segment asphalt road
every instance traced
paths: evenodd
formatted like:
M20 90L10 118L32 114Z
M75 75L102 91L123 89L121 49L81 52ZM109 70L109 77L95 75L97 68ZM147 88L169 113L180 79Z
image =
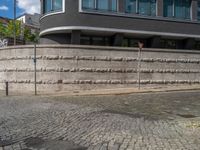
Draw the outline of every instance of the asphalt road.
M26 150L39 149L43 150L47 149L52 150L83 150L87 149L92 150L151 150L163 150L175 150L179 149L196 150L200 150L200 91L186 91L182 92L154 93L111 96L78 96L74 97L70 96L12 96L6 97L1 94L0 101L0 150Z

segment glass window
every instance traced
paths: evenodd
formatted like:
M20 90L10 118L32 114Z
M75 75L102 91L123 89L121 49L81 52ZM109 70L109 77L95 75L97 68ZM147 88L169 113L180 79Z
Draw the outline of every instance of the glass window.
M172 17L180 19L188 19L192 18L190 16L191 3L191 0L164 0L164 17Z
M156 16L157 9L157 5L156 0L151 0L150 3L150 8L151 6L150 10L151 16Z
M186 0L185 3L186 3L185 6L185 18L187 19L191 19L191 0Z
M173 17L173 0L164 0L164 17Z
M82 0L82 7L86 9L95 9L95 0Z
M95 36L81 35L81 44L84 45L101 45L108 46L112 44L110 44L111 42L111 38L109 37L99 36Z
M139 14L144 15L150 15L150 1L148 0L139 0Z
M52 3L51 5L52 1L50 0L45 0L44 3L44 13L46 13L51 12L52 8L51 9Z
M85 9L101 10L106 11L117 11L117 0L82 0L82 8Z
M136 0L126 0L125 3L125 11L128 13L136 13Z
M111 0L111 10L113 11L117 11L117 0Z
M190 17L190 1L188 0L175 0L175 17L181 19L189 19Z
M198 13L198 19L200 22L200 1L198 1L198 11L197 9Z
M53 10L55 11L62 10L62 0L53 0Z
M159 44L161 44L161 48L163 48L176 49L177 47L177 42L179 41L175 40L163 39L161 39L161 43Z
M142 15L155 16L156 16L156 0L126 0L125 3L126 1L125 7L127 8L125 9L127 13L137 13Z
M100 10L109 10L109 1L107 0L97 0L97 9Z
M58 11L62 10L62 5L63 7L62 0L44 0L44 14L47 13L51 12Z

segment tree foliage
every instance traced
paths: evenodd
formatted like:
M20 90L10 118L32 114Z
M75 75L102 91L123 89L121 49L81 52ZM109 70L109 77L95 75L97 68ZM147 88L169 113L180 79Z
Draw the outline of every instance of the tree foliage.
M34 43L38 42L39 34L40 33L31 33L31 30L29 28L25 27L24 30L24 37L25 41L32 42L36 42Z
M26 26L22 25L20 21L17 20L15 24L15 27L14 25L14 21L12 20L10 20L7 25L4 25L1 21L0 24L0 37L6 37L13 38L14 36L14 30L16 30L16 38L25 40L27 42L37 42L38 40L38 35L39 37L38 33L31 33L31 29L27 28Z
M0 22L0 37L4 37L6 34L6 28L4 26L2 22Z

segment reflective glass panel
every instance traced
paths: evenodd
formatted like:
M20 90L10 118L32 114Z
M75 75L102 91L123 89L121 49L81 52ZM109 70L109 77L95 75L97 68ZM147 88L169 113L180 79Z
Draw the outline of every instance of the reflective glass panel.
M191 0L186 0L185 10L186 16L185 14L186 19L191 19Z
M100 10L109 10L109 1L107 0L97 0L97 9Z
M175 18L184 19L190 19L190 14L191 0L175 0L175 15L174 13L175 17Z
M44 13L46 13L51 12L52 8L51 9L52 3L52 1L50 0L45 0L44 3Z
M136 13L136 0L125 0L125 12L128 13Z
M200 1L198 1L198 19L200 22Z
M156 14L156 0L139 0L139 14L144 15L155 16Z
M62 10L62 0L53 0L53 10L56 11Z
M111 10L113 11L117 11L117 0L112 0L111 3L112 1L111 6Z
M82 7L86 9L95 9L95 0L82 0Z
M148 0L139 0L139 14L144 15L150 15L150 14L151 6L150 8L151 4L150 6L150 1Z
M157 9L156 11L157 7L157 5L156 0L150 0L151 9L150 7L151 11L150 9L151 15L152 16L156 16Z
M164 17L173 17L173 0L164 0Z

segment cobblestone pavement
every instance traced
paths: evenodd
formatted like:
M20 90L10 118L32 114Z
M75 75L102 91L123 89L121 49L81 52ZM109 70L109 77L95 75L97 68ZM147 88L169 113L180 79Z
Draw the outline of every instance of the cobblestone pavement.
M200 91L189 91L187 92L156 93L110 96L79 96L75 97L59 96L55 97L33 96L22 96L0 97L0 150L61 150L149 150L200 150Z

